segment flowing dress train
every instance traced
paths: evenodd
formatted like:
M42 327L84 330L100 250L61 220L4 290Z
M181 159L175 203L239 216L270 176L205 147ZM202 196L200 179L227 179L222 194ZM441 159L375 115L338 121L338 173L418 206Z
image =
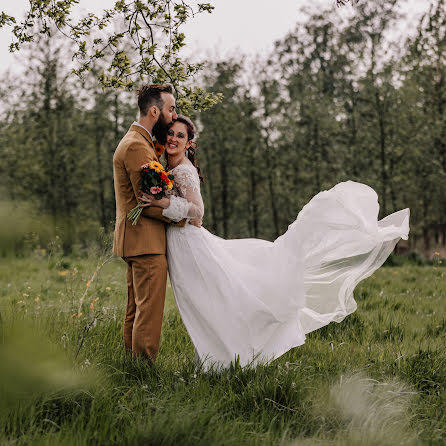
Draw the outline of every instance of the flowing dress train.
M203 227L199 228L189 224L184 227L169 226L167 232L167 250L170 279L180 314L205 370L211 367L226 367L238 356L241 366L275 359L291 349L304 343L306 334L334 321L339 322L357 309L353 294L355 286L382 265L400 239L407 239L409 230L409 208L396 212L378 221L379 204L375 191L370 186L348 180L316 195L304 207L285 233L273 242L257 239L224 240L212 234ZM172 170L178 195L171 197L170 206L162 213L175 221L185 218L201 218L204 212L198 174L192 164L181 164Z

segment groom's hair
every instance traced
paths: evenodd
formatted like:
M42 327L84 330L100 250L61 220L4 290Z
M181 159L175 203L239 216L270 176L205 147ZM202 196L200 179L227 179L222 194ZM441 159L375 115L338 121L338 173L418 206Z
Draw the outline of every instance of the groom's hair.
M141 116L146 116L150 107L154 105L158 107L161 111L162 110L164 103L161 93L166 93L173 94L173 89L171 85L166 84L162 85L158 84L153 84L151 85L145 85L140 88L137 92L138 98L138 105L140 112Z

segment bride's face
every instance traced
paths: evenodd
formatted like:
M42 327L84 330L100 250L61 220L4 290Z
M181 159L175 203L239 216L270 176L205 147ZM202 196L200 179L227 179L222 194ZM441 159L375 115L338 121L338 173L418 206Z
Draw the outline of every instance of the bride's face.
M184 153L186 149L190 146L190 141L188 141L188 136L187 129L186 125L180 122L175 122L169 129L167 133L166 150L169 156L176 155L180 153Z

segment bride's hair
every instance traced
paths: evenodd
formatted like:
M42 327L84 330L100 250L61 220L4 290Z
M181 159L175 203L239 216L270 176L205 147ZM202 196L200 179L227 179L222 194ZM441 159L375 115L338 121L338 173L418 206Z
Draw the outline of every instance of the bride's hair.
M182 123L186 126L188 135L188 141L192 141L191 146L187 150L187 157L191 162L197 170L200 181L205 181L201 174L201 170L198 164L198 160L196 154L198 148L196 142L194 141L196 130L195 132L195 127L191 120L187 117L183 115L178 115L177 120L173 121L169 128L176 122ZM166 150L164 153L166 159L167 165L167 169L169 169L169 165L168 154Z

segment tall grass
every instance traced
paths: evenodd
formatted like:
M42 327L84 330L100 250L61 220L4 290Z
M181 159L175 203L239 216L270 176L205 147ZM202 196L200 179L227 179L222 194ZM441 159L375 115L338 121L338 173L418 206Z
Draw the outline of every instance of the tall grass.
M356 292L358 311L339 324L332 324L309 335L306 344L289 352L270 364L253 369L241 369L237 364L222 373L202 373L193 365L194 350L179 316L171 291L168 286L161 347L156 367L150 367L143 361L133 361L124 354L121 336L123 312L126 299L124 263L100 254L87 259L36 252L26 258L10 258L0 269L1 346L0 357L2 444L169 445L307 445L320 444L347 445L444 444L446 440L446 269L438 266L410 266L383 268L360 285Z

